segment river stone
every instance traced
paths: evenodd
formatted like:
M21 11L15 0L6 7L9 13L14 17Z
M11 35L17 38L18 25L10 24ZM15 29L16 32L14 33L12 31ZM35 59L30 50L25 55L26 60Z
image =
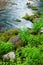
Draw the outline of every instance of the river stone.
M16 20L17 22L21 22L21 21L18 17Z
M15 60L16 56L14 52L10 52L2 56L3 60L3 61L7 60L11 60L9 61L14 60Z
M15 36L10 38L9 41L9 42L13 43L14 47L16 48L20 47L22 43L21 39L19 35L17 35Z
M43 33L43 26L40 30L40 33Z
M23 17L24 19L29 20L33 22L33 20L34 20L40 16L37 14L37 13L33 15L29 16L27 12Z
M38 8L37 2L35 1L28 1L27 4L27 6L33 9L33 10L37 10Z
M43 0L39 0L42 2L43 2Z
M14 28L16 29L10 29L6 31L1 35L0 39L2 39L2 40L7 42L12 36L14 36L18 35L18 29Z
M0 26L0 32L2 29L2 31L6 28L4 26Z
M28 0L27 5L33 5L35 3L33 1L29 1Z

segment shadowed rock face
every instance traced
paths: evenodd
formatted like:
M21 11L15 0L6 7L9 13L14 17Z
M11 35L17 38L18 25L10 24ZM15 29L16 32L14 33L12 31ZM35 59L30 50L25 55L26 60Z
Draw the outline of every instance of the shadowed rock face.
M0 30L4 30L4 26L1 27L0 25Z
M3 2L5 0L0 0L0 2Z
M9 42L14 43L12 44L16 47L14 48L18 48L22 45L22 41L20 36L18 35L14 37L11 37L9 40Z
M0 0L0 2L4 2L8 0Z
M43 2L43 0L39 0L42 2Z
M6 7L7 1L8 0L0 0L0 9L4 9Z

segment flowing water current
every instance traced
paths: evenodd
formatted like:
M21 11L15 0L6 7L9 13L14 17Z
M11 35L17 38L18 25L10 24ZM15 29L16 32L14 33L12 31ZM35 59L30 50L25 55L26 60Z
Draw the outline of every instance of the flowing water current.
M33 14L34 10L32 10L32 9L27 7L26 2L27 4L28 0L9 0L6 2L4 2L0 4L0 31L6 30L12 28L21 28L25 27L32 28L32 26L33 26L31 21L28 21L22 18L27 12L30 16ZM38 5L42 5L41 2L37 1L37 3ZM16 19L20 19L21 21L22 22L17 22ZM43 6L39 6L41 7Z

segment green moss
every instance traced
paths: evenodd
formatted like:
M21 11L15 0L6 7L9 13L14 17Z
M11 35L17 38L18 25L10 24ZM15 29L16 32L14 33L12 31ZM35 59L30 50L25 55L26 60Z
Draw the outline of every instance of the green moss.
M43 54L42 56L43 52L42 54L40 50L38 49L40 48L33 47L33 48L26 46L25 48L19 49L16 51L17 60L15 61L17 61L17 65L21 64L19 65L23 64L21 65L27 65L25 64L30 65L32 64L33 65L41 65L39 64L43 65L43 58L42 60L43 56ZM18 62L18 60L19 60L19 61Z
M9 39L9 43L10 41L14 46L16 49L20 47L21 47L22 43L23 43L19 36L17 35L18 36L13 36Z
M28 8L30 8L34 10L38 10L38 7L34 5L31 5L31 3L27 3Z
M40 33L39 31L40 31L41 28L43 27L43 20L41 16L39 20L35 20L33 21L34 23L33 22L34 30L37 33L39 32ZM35 21L35 22L34 21Z
M30 7L34 10L38 10L37 6L32 6Z
M30 16L26 13L23 17L24 19L29 20Z
M23 17L24 19L32 21L39 16L37 15L39 14L34 13L36 14L29 16L27 12Z
M17 22L21 22L21 20L17 18L16 20Z
M1 56L1 55L5 54L13 50L13 46L12 43L6 42L8 43L1 41L0 42L0 58Z
M0 33L0 38L1 36L1 35L4 33Z
M1 35L0 39L7 42L11 37L17 35L18 33L18 29L11 29L7 31L6 31Z

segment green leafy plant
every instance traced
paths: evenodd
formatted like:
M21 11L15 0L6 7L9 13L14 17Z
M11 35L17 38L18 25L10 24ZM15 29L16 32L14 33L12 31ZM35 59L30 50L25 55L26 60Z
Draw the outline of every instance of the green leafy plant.
M35 47L31 47L33 48L26 46L24 47L26 48L18 49L16 52L17 60L20 60L16 62L18 62L18 64L17 65L20 63L20 65L22 64L25 65L23 64L27 65L25 64L30 65L38 65L43 64L43 58L42 60L43 56L43 54L42 56L43 52L41 55L40 49L39 49Z
M8 43L1 41L0 42L0 55L7 54L5 53L9 52L13 50L13 47L12 43L6 42Z
M34 26L34 30L36 33L39 32L40 28L41 30L42 24L40 21L36 21L34 24L33 22Z
M38 20L36 18L33 23L34 29L33 29L36 33L40 31L39 30L43 27L43 16L42 14Z
M19 29L19 34L21 38L21 40L25 43L22 45L26 45L28 43L28 39L30 35L29 31L27 30L29 29L24 28L26 29L20 30Z
M14 61L10 62L10 65L43 65L43 32L41 35L39 32L41 28L42 26L43 28L43 17L42 13L40 17L37 21L36 18L33 23L34 28L33 29L32 31L28 31L30 30L26 28L22 30L19 30L19 32L20 37L23 42L24 43L20 43L22 44L21 47L17 48L15 52L16 56L16 60L13 62ZM14 31L15 30L10 30L10 33L9 31L4 33L3 33L2 37L1 35L0 33L1 38L0 36L0 58L1 56L1 55L5 54L13 50L15 50L12 44L13 43L8 42L9 38L17 34L18 34L18 32ZM27 20L29 20L29 16L26 14L24 18ZM6 65L4 64L9 65L9 62L6 62L2 64L4 65ZM1 41L2 40L6 41L5 42ZM33 31L34 31L34 32L33 33ZM35 33L37 34L34 34Z
M30 33L27 28L27 31L25 28L24 30L20 30L19 33L19 34L21 38L24 43L21 43L25 46L26 45L37 46L43 44L43 34L38 35L34 35L30 34Z

